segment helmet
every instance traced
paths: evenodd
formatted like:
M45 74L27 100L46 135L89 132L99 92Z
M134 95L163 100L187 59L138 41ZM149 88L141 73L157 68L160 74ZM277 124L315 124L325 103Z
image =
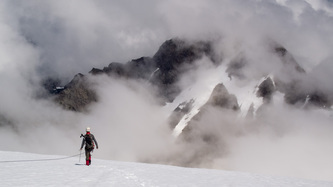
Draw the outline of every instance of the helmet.
M90 132L90 127L87 127L86 130L86 132Z

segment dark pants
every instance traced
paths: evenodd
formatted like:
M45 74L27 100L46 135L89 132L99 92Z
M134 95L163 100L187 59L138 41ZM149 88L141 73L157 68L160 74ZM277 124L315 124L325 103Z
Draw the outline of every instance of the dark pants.
M86 165L90 165L91 163L91 152L92 150L85 149L86 163Z

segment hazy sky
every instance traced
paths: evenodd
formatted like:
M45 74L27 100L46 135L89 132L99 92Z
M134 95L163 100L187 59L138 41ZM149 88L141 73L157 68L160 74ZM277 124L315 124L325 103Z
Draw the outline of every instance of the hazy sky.
M31 56L34 52L37 59L28 61L29 65L34 64L34 68L38 68L41 74L55 74L68 79L78 72L86 73L93 67L103 67L112 61L125 62L133 58L144 56L151 56L155 53L162 42L173 37L185 37L197 39L206 39L223 37L232 42L236 40L254 42L263 37L270 37L280 42L289 50L308 68L312 68L316 64L329 56L332 45L332 22L333 9L325 0L276 0L260 1L256 0L244 1L239 0L231 1L203 1L199 0L191 1L132 1L107 1L103 0L91 1L69 1L62 0L45 2L40 0L22 1L11 0L1 2L2 15L1 22L2 29L1 33L3 39L7 39L8 44L14 48L18 45L27 48L20 52ZM7 45L6 49L11 50Z

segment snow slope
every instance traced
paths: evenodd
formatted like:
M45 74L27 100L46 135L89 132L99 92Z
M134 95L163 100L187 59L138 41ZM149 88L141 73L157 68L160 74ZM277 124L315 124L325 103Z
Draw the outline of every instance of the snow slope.
M230 94L234 94L237 98L240 109L240 117L245 117L252 103L255 111L262 105L262 98L256 97L257 87L268 77L264 77L260 80L256 81L248 81L246 85L238 83L236 79L230 79L226 71L227 68L226 65L221 65L216 68L205 69L204 73L199 71L197 74L198 79L192 82L188 82L188 87L183 90L180 94L173 102L166 105L169 114L180 104L184 102L188 102L192 99L194 100L191 111L183 117L175 128L173 135L178 136L192 118L199 112L201 107L207 102L213 90L217 84L222 83L227 89Z
M15 152L8 152L0 151L0 161L1 167L0 174L1 186L95 186L132 186L221 186L240 186L244 187L251 186L257 187L280 186L310 186L317 187L322 186L324 187L333 186L333 182L319 181L292 178L268 176L246 173L204 169L186 168L179 167L138 163L120 162L107 160L93 159L90 167L83 165L84 158L82 156L79 164L79 156L68 158L65 156L43 155ZM47 159L59 159L59 160L28 161L16 162L2 162L5 161Z

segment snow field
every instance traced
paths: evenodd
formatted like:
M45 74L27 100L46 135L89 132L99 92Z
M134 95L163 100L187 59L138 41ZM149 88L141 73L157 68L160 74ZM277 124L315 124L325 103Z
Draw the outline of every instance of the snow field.
M91 166L87 166L83 165L84 159L81 155L81 163L79 163L79 157L74 157L61 160L55 160L28 162L11 162L3 163L2 161L17 160L53 159L62 158L65 156L46 155L42 155L27 153L0 151L0 161L2 167L0 174L1 186L95 186L122 186L126 187L141 186L208 186L215 186L224 187L231 186L254 187L283 186L311 186L316 187L320 186L325 187L333 186L333 182L307 180L303 179L280 177L267 176L248 173L234 172L218 170L188 168L151 164L123 162L95 159L93 157Z

